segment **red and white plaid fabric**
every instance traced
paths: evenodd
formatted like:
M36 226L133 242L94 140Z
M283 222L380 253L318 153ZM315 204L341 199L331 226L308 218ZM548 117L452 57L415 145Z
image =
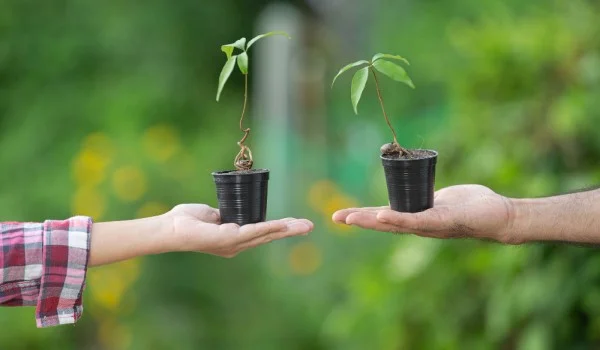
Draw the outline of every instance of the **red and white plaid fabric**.
M89 217L78 216L65 220L47 220L41 223L0 222L0 306L36 306L36 321L38 328L74 323L80 318L83 310L82 299L89 255L92 221Z

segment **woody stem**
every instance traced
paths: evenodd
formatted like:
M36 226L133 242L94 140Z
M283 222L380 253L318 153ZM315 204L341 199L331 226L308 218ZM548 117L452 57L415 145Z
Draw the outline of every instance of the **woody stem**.
M250 128L243 129L243 122L246 110L247 103L248 85L248 74L244 74L244 100L243 107L240 120L239 125L240 130L245 133L243 137L239 142L240 146L244 143L248 136L249 136Z
M383 114L389 127L393 134L393 139L394 143L399 145L397 138L396 133L392 125L391 124L384 108L384 105L381 93L377 76L372 66L371 65L370 69L374 77L377 93Z

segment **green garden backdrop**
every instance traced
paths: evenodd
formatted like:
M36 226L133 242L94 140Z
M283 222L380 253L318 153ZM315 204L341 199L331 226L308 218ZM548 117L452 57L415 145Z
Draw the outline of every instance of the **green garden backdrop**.
M210 171L230 168L240 135L237 125L243 93L242 78L234 74L218 104L215 99L218 76L225 57L219 45L269 29L290 29L293 40L261 42L251 60L251 139L257 166L272 169L269 217L304 216L315 220L316 229L310 236L273 243L228 260L199 254L162 254L89 271L83 319L75 325L36 330L33 308L0 308L0 349L493 349L588 349L600 347L600 251L551 243L512 247L469 240L444 241L350 229L332 224L329 215L342 206L386 204L386 190L378 155L379 146L390 139L370 81L356 117L349 100L350 77L342 77L332 91L328 84L342 64L384 52L403 55L412 62L408 68L417 90L383 80L383 97L404 146L438 149L437 187L478 182L510 197L543 196L597 185L600 179L600 4L594 0L450 0L294 1L273 5L270 1L124 0L0 0L0 220L32 221L89 214L96 220L115 220L158 214L183 201L217 205ZM282 66L286 75L269 71ZM278 48L287 52L277 59Z

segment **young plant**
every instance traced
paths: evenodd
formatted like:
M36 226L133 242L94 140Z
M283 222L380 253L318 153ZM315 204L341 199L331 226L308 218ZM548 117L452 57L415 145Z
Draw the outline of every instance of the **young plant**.
M355 114L358 114L357 110L358 104L369 77L369 71L373 76L378 97L385 119L393 135L393 142L382 146L380 151L384 155L405 155L409 152L398 143L396 133L385 111L385 110L376 70L396 81L401 82L414 89L415 87L411 79L403 68L390 60L400 61L410 65L406 59L397 55L378 53L372 57L371 61L361 60L349 64L343 67L334 78L332 83L332 87L339 76L350 69L356 67L364 66L357 71L352 78L351 87L351 99Z
M237 143L241 148L234 160L234 165L237 170L248 170L252 169L253 163L252 153L249 147L243 143L248 139L250 128L243 128L243 122L247 106L248 85L249 65L249 60L248 51L254 43L263 38L275 35L282 35L290 39L287 33L280 31L273 31L255 37L246 43L246 38L242 38L230 44L222 45L221 50L226 54L227 60L222 69L219 79L218 89L216 97L218 103L220 95L226 82L230 76L236 64L244 77L244 100L239 125L240 129L244 134L241 140ZM236 49L240 52L237 54L233 54Z

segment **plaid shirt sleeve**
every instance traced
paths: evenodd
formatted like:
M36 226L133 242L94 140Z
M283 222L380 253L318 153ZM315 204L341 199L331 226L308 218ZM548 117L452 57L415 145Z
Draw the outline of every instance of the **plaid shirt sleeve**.
M4 222L0 223L0 306L36 306L36 319L37 327L46 327L74 323L80 318L83 310L82 301L82 294L84 287L90 248L90 238L92 223L91 217L77 216L66 220L47 220L42 223L30 223Z

